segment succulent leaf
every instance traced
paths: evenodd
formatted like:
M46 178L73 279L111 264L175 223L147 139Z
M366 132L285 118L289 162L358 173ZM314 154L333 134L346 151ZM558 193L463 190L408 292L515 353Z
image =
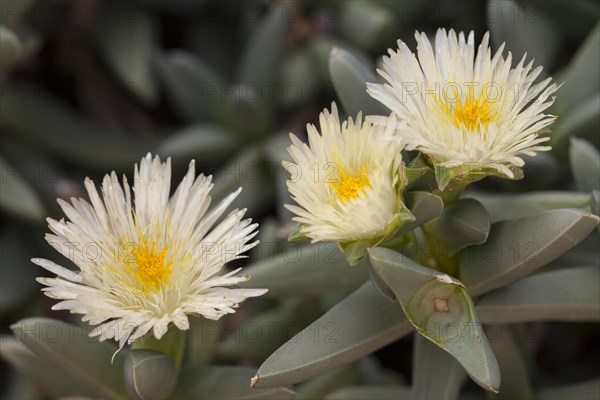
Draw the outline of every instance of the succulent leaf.
M466 377L465 371L457 360L451 355L425 338L421 335L414 335L413 376L413 391L414 399L432 399L447 400L456 399L463 384Z
M500 372L497 362L481 326L472 301L462 283L438 271L421 266L402 254L386 248L374 248L368 254L373 267L394 292L407 317L420 334L455 357L472 379L486 390L497 392L500 384Z
M598 283L600 276L597 266L571 267L564 269L536 274L522 279L507 286L484 295L477 304L477 310L483 323L503 324L550 320L555 321L600 321L600 305L598 301L600 290Z
M570 157L571 167L579 190L586 192L590 192L594 190L600 190L600 154L597 149L588 142L581 139L571 138Z
M124 352L116 353L117 348L108 342L98 342L95 338L88 338L88 333L85 329L53 319L36 317L22 320L12 325L11 328L16 337L35 354L50 364L76 379L95 393L95 397L120 398L126 393L123 381L123 365L125 357Z
M349 52L335 47L330 54L329 67L330 75L338 98L347 114L353 117L362 112L363 116L372 115L389 115L390 111L380 103L368 95L366 88L366 82L377 82L377 78L374 73L371 67L364 65L359 59Z
M597 216L578 209L558 209L544 212L527 217L517 219L498 222L492 225L488 241L483 244L467 248L462 252L459 264L460 270L460 278L474 297L481 294L506 285L525 276L561 255L581 241L594 229L600 220Z
M175 399L211 399L234 400L242 399L249 400L292 400L296 398L296 393L288 388L280 387L265 389L258 389L250 386L249 382L255 372L250 368L233 366L207 366L209 367L185 368L181 371L178 385L171 397Z
M589 193L561 191L541 191L529 193L517 194L486 193L481 192L467 191L464 196L466 198L472 198L477 200L483 204L489 214L492 223L504 220L522 218L546 211L564 208L579 208L587 210L590 206L590 197Z
M478 201L474 199L462 199L451 205L447 206L439 217L425 224L424 229L428 238L431 238L432 249L436 255L440 255L448 257L452 257L462 249L470 245L479 244L483 243L487 240L491 225L489 216L484 206Z
M136 3L124 2L113 2L104 7L94 26L94 35L99 48L106 62L127 90L145 105L154 106L158 100L158 86L152 68L151 62L159 26L154 14Z
M257 374L259 378L254 387L272 387L300 382L346 364L374 351L411 332L412 326L405 317L398 305L383 298L370 282L366 282L361 287L344 299L274 352L259 368Z
M222 120L225 106L223 92L227 85L225 80L220 74L204 61L192 54L182 50L175 50L166 54L155 57L155 64L162 80L167 100L178 117L188 123L204 121L208 118Z
M124 363L124 378L128 391L133 398L138 399L166 399L175 386L177 379L177 371L172 358L165 354L154 350L139 349L137 350L131 350L127 356Z
M15 214L32 221L39 221L43 219L45 211L39 197L33 188L22 178L11 164L0 156L0 173L2 177L2 189L0 192L0 208L4 210Z
M493 396L493 400L510 400L514 399L527 400L532 400L535 398L530 380L528 369L517 343L513 340L514 332L517 327L513 326L499 325L494 325L488 329L491 345L498 360L503 382L502 390L497 394ZM494 336L492 340L492 328Z
M79 396L88 396L92 397L98 395L96 388L90 387L73 376L60 369L36 354L16 338L7 336L1 336L0 340L2 344L1 349L0 356L12 366L31 380L38 383L42 386L42 390L53 397L59 398Z
M284 54L284 49L286 34L293 19L288 16L289 8L289 1L283 1L272 8L272 10L259 21L255 29L246 46L240 65L238 73L238 81L243 83L261 85L278 80Z
M410 221L403 225L395 235L397 236L401 236L411 231L429 221L439 216L442 212L444 205L440 197L430 193L417 191L418 192L406 192L406 205L415 218L414 221Z
M294 243L287 244L281 253L246 267L245 271L251 278L247 283L241 283L242 288L246 284L250 287L266 287L270 289L265 295L266 297L311 296L316 296L326 292L349 292L357 288L369 278L366 268L367 261L365 260L354 266L349 266L344 255L335 243L325 242L319 242L314 244L298 245Z

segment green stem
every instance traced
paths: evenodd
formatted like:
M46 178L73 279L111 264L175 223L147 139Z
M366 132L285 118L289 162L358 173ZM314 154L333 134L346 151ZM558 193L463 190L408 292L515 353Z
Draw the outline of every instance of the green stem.
M172 326L163 337L159 340L153 336L147 337L139 341L132 344L132 349L146 349L159 351L170 356L172 358L177 369L179 372L182 365L187 341L187 331L182 331L173 326Z
M438 196L442 199L445 207L455 202L459 199L461 195L464 191L467 185L468 184L457 179L455 179L447 185L443 192L436 188L431 193Z
M443 233L436 229L435 220L433 220L426 223L421 227L424 237L424 245L426 252L428 264L425 265L436 269L451 276L457 277L458 269L459 251L452 252L445 246L440 246L441 243L436 239Z
M415 230L413 230L406 234L408 243L412 244L411 245L414 249L414 260L421 264L422 265L426 265L425 263L427 262L425 254L422 250L421 246L419 242L416 237ZM417 228L415 229L419 229L421 228Z

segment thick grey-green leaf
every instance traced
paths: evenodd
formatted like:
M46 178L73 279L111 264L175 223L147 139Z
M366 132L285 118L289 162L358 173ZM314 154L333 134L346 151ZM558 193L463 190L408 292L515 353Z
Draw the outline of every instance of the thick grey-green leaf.
M273 353L258 369L256 387L270 387L300 382L346 364L374 351L411 332L412 326L405 317L398 305L383 298L369 281L359 288Z
M419 333L455 357L474 381L487 390L497 392L500 384L500 373L496 359L481 326L472 301L462 283L439 271L424 267L402 254L386 248L374 248L369 251L370 262L379 275L395 293L404 312Z
M593 232L582 241L570 250L560 256L548 265L544 267L544 271L548 271L553 269L568 268L575 266L600 265L600 248L598 245L600 239L597 232ZM596 228L599 233L600 231L600 223Z
M276 189L277 207L277 216L280 221L290 221L293 215L284 205L294 203L289 192L286 184L289 174L282 166L282 161L293 161L287 149L291 145L291 141L288 133L281 132L275 134L270 137L264 147L266 159L271 163L274 176Z
M129 393L134 399L166 399L175 386L177 379L177 371L172 358L165 354L158 351L145 349L134 349L128 353L124 362L124 377L126 386Z
M370 115L389 115L389 110L366 92L366 82L378 82L377 78L372 67L367 66L351 53L343 49L334 48L330 54L329 67L330 76L332 81L338 98L347 114L354 118L361 110L363 116Z
M577 107L560 118L553 129L550 144L557 153L561 154L565 154L568 148L568 139L572 137L578 137L583 138L589 141L597 147L600 147L600 139L597 133L600 129L600 93L597 93Z
M432 179L435 180L430 167L427 162L426 157L422 153L418 153L418 155L413 159L410 162L406 167L405 170L407 181L407 186L406 190L413 190L413 187L418 184L423 183L424 187L430 190L434 190L437 184L433 182L424 183L418 181L423 177L429 172Z
M477 303L477 309L482 321L486 323L512 323L551 320L558 321L600 321L600 305L597 301L600 297L600 288L597 284L600 280L600 272L596 266L585 267L571 267L564 269L541 273L530 276L487 294Z
M37 0L19 0L17 1L7 1L3 2L1 11L0 12L0 23L4 25L9 27L13 27L19 24L23 18L32 7Z
M269 208L274 200L274 170L272 165L264 160L261 147L251 147L232 159L215 173L213 178L214 188L212 192L213 204L217 204L222 199L242 186L243 190L233 203L233 207L244 208L248 209L247 215L254 217Z
M527 53L527 62L535 58L535 64L543 66L546 70L552 65L562 40L560 33L544 14L534 11L531 5L511 0L504 0L500 1L488 1L487 6L487 15L488 25L491 32L491 41L496 49L505 42L507 47L505 51L511 51L514 58L517 62Z
M6 373L3 378L4 378L6 383L3 386L3 394L6 399L36 399L41 391L47 392L39 385L34 385L29 377L20 372L14 367Z
M533 6L553 20L555 24L555 28L573 39L581 39L585 37L597 22L600 17L600 8L596 2L587 0L571 0L567 2L542 0L530 0L525 3L529 6ZM535 9L529 12L534 13Z
M414 335L413 374L413 400L427 400L431 399L444 400L456 399L465 380L466 376L465 371L457 360L448 353L429 341L421 335Z
M226 400L279 400L294 399L297 395L291 390L286 388L280 387L269 389L259 389L251 388L249 382L255 372L251 368L232 366L209 366L211 367L185 368L181 371L178 386L171 397L174 399L186 399L209 400L217 399Z
M158 99L158 92L155 78L153 74L151 61L157 36L158 25L154 15L147 9L133 2L118 1L106 4L96 22L94 29L94 36L105 61L124 86L145 105L150 106L155 105Z
M27 182L33 187L45 209L44 215L61 215L62 211L55 199L60 198L67 198L85 192L84 183L85 176L89 171L80 170L76 171L69 167L58 164L54 158L45 156L30 146L14 137L5 137L2 143L2 153L22 177ZM37 238L43 240L42 234L37 233ZM34 256L41 256L32 254L30 258ZM130 164L128 170L132 170Z
M600 190L594 190L593 192L592 190L591 209L592 211L595 215L600 216Z
M330 86L332 82L329 70L330 55L334 48L341 48L345 49L356 57L365 65L370 65L372 58L363 52L360 48L329 33L329 34L316 36L308 45L313 57L314 70L316 77L321 85L321 89L327 93L334 88Z
M425 224L424 229L433 246L433 251L437 254L441 253L444 257L451 257L466 246L476 244L484 243L487 239L490 229L490 218L484 206L478 201L474 199L462 199L445 208L439 217Z
M119 398L124 396L126 392L123 380L123 364L125 355L123 350L115 355L116 347L107 342L98 342L96 338L90 338L85 329L53 319L36 317L22 320L12 325L11 328L17 338L37 355L49 363L73 377L97 396L111 398ZM114 359L111 365L113 355Z
M557 103L552 107L562 114L565 111L570 110L571 114L577 112L577 108L584 106L592 97L596 95L600 89L600 75L597 73L600 69L600 23L596 23L595 27L589 34L585 41L580 47L567 68L557 78L557 82L564 83L561 87L557 97Z
M499 393L490 396L490 399L499 400L533 400L534 396L526 363L522 356L517 344L513 339L513 326L494 325L489 327L487 333L490 338L490 342L499 363L502 376L503 385ZM494 332L494 336L492 340L492 329Z
M0 156L0 174L2 185L2 190L0 190L0 206L3 210L29 220L34 221L42 221L45 215L45 211L38 195L30 185L23 179L12 165Z
M570 191L540 191L531 193L515 194L493 193L488 193L472 191L467 191L464 196L466 198L474 198L483 204L489 214L492 223L504 220L521 218L529 216L545 211L563 208L574 208L589 209L590 205L590 194Z
M600 379L594 379L592 380L566 385L543 388L536 391L536 398L539 400L562 400L566 399L589 400L597 400L600 396Z
M190 331L195 333L187 335L186 351L187 353L187 359L183 362L190 367L199 367L208 363L213 355L215 347L221 336L221 329L223 325L221 321L208 320L203 317L189 317L190 327Z
M460 260L460 278L467 287L471 295L475 296L506 285L528 274L558 257L581 241L596 227L600 218L594 215L579 209L560 209L543 212L535 215L514 220L501 221L493 224L488 241L482 245L473 246L463 250Z
M14 337L2 336L0 339L0 357L6 361L13 367L32 381L42 386L43 390L54 397L89 396L96 396L98 392L79 382L77 378L56 367L34 353L21 342Z
M196 122L203 121L208 117L215 119L222 118L222 114L226 112L225 105L225 91L228 85L225 80L220 74L204 61L192 54L182 50L174 50L165 55L160 55L155 58L157 69L162 79L167 100L176 114L183 120L189 122Z
M588 142L584 140L575 138L571 138L570 145L570 161L572 170L579 190L589 192L600 189L600 154L597 149Z
M223 160L235 152L238 147L235 136L217 125L199 124L195 124L187 127L166 137L157 147L156 152L163 157L172 157L183 160L186 164L191 159L195 159L202 163L207 162L218 162Z
M346 37L361 48L374 52L384 52L387 46L393 45L398 35L399 25L394 14L383 6L371 1L350 1L350 2L340 2L339 23L340 33Z
M336 244L331 242L321 242L313 244L298 244L290 241L279 254L269 256L243 270L250 276L250 280L239 285L243 287L264 287L270 289L264 296L273 297L306 296L319 296L327 292L349 292L357 288L368 279L367 261L363 260L358 265L350 266Z
M8 28L3 25L0 25L0 68L4 68L20 59L23 51L23 47L21 42L18 36Z
M130 169L132 164L137 161L156 145L153 138L145 138L145 146L140 146L139 142L127 136L114 134L80 117L75 111L40 89L26 86L9 86L2 91L4 95L0 109L0 118L4 125L25 141L32 143L38 148L66 160L105 171L117 167ZM35 118L30 117L35 114Z
M17 231L5 227L0 232L0 253L1 257L0 268L0 313L3 314L6 312L18 309L33 298L35 291L38 287L35 279L36 275L40 272L40 268L30 262L30 257L34 254L35 247Z
M286 59L282 67L281 87L279 91L279 101L286 107L292 108L309 103L321 89L322 85L317 74L317 65L315 65L315 58L314 51L309 44Z
M397 237L403 235L411 231L429 221L441 215L444 208L443 202L441 198L430 193L417 191L418 192L409 192L405 194L407 207L415 217L414 221L408 222L396 233Z
M15 67L31 58L39 51L42 46L43 38L39 32L26 28L19 28L18 31L14 32L4 26L0 25L0 72L9 72L11 68Z
M297 400L305 400L322 399L327 397L327 394L344 387L353 385L358 383L356 369L355 365L351 364L344 367L330 371L318 377L298 385L297 390L298 395Z
M373 268L369 261L368 266L369 275L371 282L378 291L386 298L391 301L396 302L396 296L391 288L387 284L378 274Z
M351 386L336 391L330 394L326 398L326 400L363 400L367 399L374 400L388 400L392 399L401 400L413 400L413 391L411 387L400 385L366 385L362 386Z
M236 360L242 357L246 357L261 361L266 359L273 352L314 320L320 316L322 307L318 298L310 299L290 297L281 302L279 306L254 315L236 326L235 332L229 332L221 342L217 344L214 352L217 356L232 360Z
M522 168L522 176L520 180L494 179L505 192L525 191L530 192L539 191L558 186L565 174L564 164L556 156L553 152L539 152L534 156L526 155L522 155L522 159L525 164ZM551 137L554 134L548 133Z
M260 243L249 252L249 258L254 262L262 261L273 257L281 251L288 241L286 236L292 228L293 224L283 225L273 216L267 216L261 223L259 232L256 238Z
M262 89L266 89L265 84L273 83L277 83L284 52L284 47L288 29L293 19L288 14L290 11L290 2L284 1L279 4L272 7L266 15L261 19L250 37L243 54L238 73L238 82L259 85Z

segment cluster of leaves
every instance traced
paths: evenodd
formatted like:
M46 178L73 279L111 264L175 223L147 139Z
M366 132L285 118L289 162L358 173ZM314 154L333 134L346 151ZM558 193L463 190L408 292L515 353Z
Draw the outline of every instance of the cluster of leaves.
M3 329L12 322L13 335L2 335L0 355L14 368L40 386L39 394L18 374L3 374L11 397L64 396L162 398L440 398L484 397L466 377L503 399L598 398L600 388L587 356L578 368L565 360L555 372L540 370L539 354L556 352L567 341L575 346L598 332L600 316L598 217L600 206L600 162L598 133L600 122L600 8L592 1L552 2L458 1L446 10L437 2L369 1L292 3L173 1L152 0L67 3L56 1L5 1L2 8L0 72L3 76L0 121L6 133L2 138L2 206L0 304ZM303 132L303 124L336 96L348 115L388 113L365 92L365 83L377 81L372 60L400 37L406 39L415 31L445 25L481 33L489 28L495 47L505 40L517 59L526 51L564 83L551 112L560 117L552 128L552 152L526 161L524 180L511 182L489 179L469 187L461 199L446 207L442 198L429 192L438 183L416 158L410 167L412 183L406 194L407 205L416 218L397 234L409 237L385 248L374 249L355 266L349 266L344 255L334 244L288 244L290 214L281 206L289 202L281 167L288 131ZM269 288L268 294L221 323L195 319L187 339L172 329L159 347L173 346L168 355L155 350L130 348L115 355L116 346L87 337L87 328L48 318L19 318L45 314L50 306L36 295L35 276L41 273L26 260L34 256L54 256L42 242L45 215L60 217L54 198L81 195L83 177L114 169L124 173L149 150L172 158L177 169L195 158L206 172L215 172L215 201L239 186L245 187L236 204L261 220L261 245L252 253L248 286ZM524 342L515 332L535 333L536 340ZM572 330L546 321L579 322ZM402 338L414 332L412 345Z

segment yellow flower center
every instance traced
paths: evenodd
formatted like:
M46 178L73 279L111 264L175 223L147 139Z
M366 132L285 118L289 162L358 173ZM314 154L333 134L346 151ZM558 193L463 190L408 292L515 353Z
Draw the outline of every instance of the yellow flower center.
M472 130L477 127L479 123L486 125L495 118L495 113L492 113L491 108L491 103L485 100L479 99L475 101L468 101L453 109L453 124L458 127L462 124L469 129Z
M144 287L148 289L157 289L170 276L171 272L172 259L167 259L166 254L168 250L168 245L159 250L157 244L153 241L140 241L133 249L133 256L135 263L136 270L135 279Z
M486 93L482 90L476 99L473 91L473 84L469 88L469 93L466 100L463 103L455 104L449 99L456 99L458 96L458 91L454 89L451 97L444 91L444 99L437 99L441 106L442 111L449 120L452 123L457 127L464 126L470 130L474 130L480 123L486 125L496 118L497 114L492 110L493 106L493 99L488 99Z
M357 197L361 191L364 192L365 187L370 187L370 181L366 171L367 164L364 164L360 170L352 173L338 163L336 161L336 179L334 179L330 182L330 186L340 201L347 201Z

